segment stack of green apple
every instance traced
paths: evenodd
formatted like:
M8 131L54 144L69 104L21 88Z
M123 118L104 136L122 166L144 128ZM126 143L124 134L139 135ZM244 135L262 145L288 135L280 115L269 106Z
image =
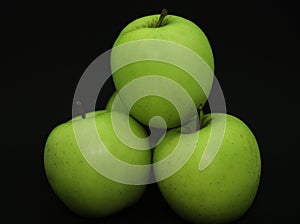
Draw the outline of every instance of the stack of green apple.
M198 140L193 153L181 168L168 177L163 179L158 178L165 172L159 166L154 168L154 174L162 196L173 210L184 219L193 223L228 223L241 217L253 203L260 182L261 163L258 145L254 135L244 122L232 115L219 113L211 114L203 114L202 110L198 116L196 128L188 129L189 123L184 126L173 104L162 97L152 95L141 98L131 108L131 98L139 95L139 89L133 89L126 95L118 94L127 84L136 79L154 74L168 78L179 84L190 96L195 108L205 105L208 97L195 81L183 71L175 66L155 61L139 61L123 67L112 74L116 92L110 99L105 110L86 113L56 127L50 134L45 145L44 160L45 169L48 180L53 190L65 205L78 215L88 217L102 217L114 214L135 203L141 198L146 188L146 184L136 185L121 183L110 179L95 170L82 155L74 133L73 125L82 126L94 119L100 138L114 156L121 160L134 165L145 165L161 161L170 155L176 147L178 140L187 141L186 148L191 147L188 143L193 136L197 136ZM201 57L213 72L214 62L211 47L203 31L194 23L184 18L173 15L168 15L165 9L161 14L146 16L135 20L127 25L121 32L115 42L114 47L140 40L152 39L173 42L191 50ZM115 132L112 120L113 113L122 120L129 120L130 127L134 134L142 138L148 138L151 117L159 116L163 119L168 131L152 150L138 150L127 145L119 139ZM199 169L199 164L212 132L212 122L217 126L225 116L226 122L224 133L224 137L212 162L204 169ZM119 111L112 110L114 100L117 96L123 104ZM145 179L149 178L150 172L143 172L139 178ZM172 95L179 95L176 91L166 86L167 91ZM183 116L194 123L196 117L189 117L188 113ZM205 82L211 90L213 77ZM160 123L151 123L156 128L161 128ZM87 136L87 143L93 147ZM152 89L159 88L153 84ZM144 147L149 148L150 143ZM116 56L113 60L119 60Z

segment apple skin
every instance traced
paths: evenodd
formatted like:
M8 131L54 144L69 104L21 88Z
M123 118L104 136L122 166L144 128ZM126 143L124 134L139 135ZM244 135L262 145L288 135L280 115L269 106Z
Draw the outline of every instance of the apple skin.
M190 96L197 108L199 108L200 104L204 105L207 100L207 97L202 89L190 74L175 65L166 62L149 60L140 61L126 65L119 69L114 69L114 64L116 64L125 57L129 57L137 52L142 52L149 53L146 49L145 44L141 44L133 45L132 49L128 49L126 55L114 53L114 48L112 50L112 55L111 60L113 75L113 80L117 91L120 93L120 97L127 108L130 108L130 114L137 120L145 125L149 125L149 121L156 116L162 117L165 121L168 128L176 127L182 124L179 114L174 106L174 102L170 102L162 97L167 92L171 95L178 96L178 105L184 104L184 99L180 101L181 94L170 85L160 86L156 82L151 83L145 82L144 85L150 85L154 90L158 88L162 96L150 95L138 100L132 107L128 102L133 98L140 94L139 88L144 88L140 85L125 94L121 94L120 90L130 82L135 79L146 76L155 75L168 78L178 83ZM184 18L173 15L167 15L164 20L161 27L152 27L158 19L160 15L150 15L135 20L128 24L121 32L114 43L113 48L127 43L132 43L136 41L153 39L156 40L169 41L188 49L194 52L203 59L212 71L214 71L214 62L212 50L208 40L203 31L194 23ZM213 79L212 75L200 85L206 85L207 89L211 90ZM169 51L165 52L157 46L158 55L166 55L173 53ZM190 115L189 112L190 105L189 104L183 117L188 119ZM156 128L165 128L161 123L157 124L153 123L152 126ZM182 57L179 53L178 57ZM194 66L193 64L188 66Z
M111 110L112 108L113 102L115 99L117 95L117 92L115 91L108 100L105 108L107 110Z
M47 178L52 188L60 200L72 211L79 216L88 217L102 217L110 215L132 205L142 196L146 186L144 185L129 185L115 182L103 176L90 166L81 153L74 135L73 122L69 121L56 127L50 134L45 145L44 158L44 165ZM99 134L104 143L112 154L123 161L134 164L147 164L151 163L151 153L147 150L137 150L129 148L118 140L113 130L110 112L106 111L87 112L85 120L80 116L71 119L75 122L81 122L77 125L83 125L94 117ZM147 137L145 130L135 121L131 118L129 118L130 125L134 133L140 137ZM143 173L144 178L148 178L149 173ZM126 115L119 114L127 119Z
M186 164L174 174L158 183L159 188L163 196L172 209L181 217L193 223L227 223L236 220L246 212L253 202L259 185L261 170L261 162L259 148L256 140L250 129L239 119L231 115L226 115L226 128L224 137L219 150L216 156L210 165L206 169L199 171L198 166L209 137L211 129L211 122L198 131L188 134L181 134L180 129L176 129L170 130L157 148L155 148L153 161L156 162L161 160L171 153L178 141L180 134L183 138L182 141L188 141L194 135L198 135L199 137L195 150ZM205 115L203 118L205 122L209 122L210 115ZM222 114L215 114L214 121L218 125L218 116ZM160 169L154 169L155 176L159 175Z
M106 105L105 110L107 110L112 111L113 109L113 105L114 101L116 98L116 97L120 100L117 102L121 102L122 103L115 108L114 107L114 111L117 111L123 113L128 113L128 109L125 106L121 101L120 99L117 91L115 91L111 96L108 101Z

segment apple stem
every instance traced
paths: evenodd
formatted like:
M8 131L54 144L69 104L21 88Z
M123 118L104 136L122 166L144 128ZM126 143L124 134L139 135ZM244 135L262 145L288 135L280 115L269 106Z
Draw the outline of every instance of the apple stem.
M201 103L199 107L197 110L197 114L190 122L185 125L181 127L181 133L187 134L190 133L200 130L205 124L203 120L204 117L203 106Z
M203 106L201 103L198 109L199 119L199 129L201 129L203 125L203 116L204 114L203 110Z
M164 19L168 14L168 10L167 9L163 9L161 12L159 19L155 27L160 27L161 26Z
M80 114L83 119L87 118L86 117L86 114L83 107L82 103L80 101L76 101L76 103L75 103Z

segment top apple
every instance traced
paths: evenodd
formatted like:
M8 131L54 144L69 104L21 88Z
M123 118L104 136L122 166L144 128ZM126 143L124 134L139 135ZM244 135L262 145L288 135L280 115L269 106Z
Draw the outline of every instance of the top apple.
M130 23L121 31L114 44L111 54L111 64L113 80L116 88L122 101L129 110L131 115L137 120L143 124L158 128L170 128L175 127L187 122L197 115L197 109L201 104L204 105L211 90L214 74L214 62L212 50L208 40L203 31L194 23L184 18L173 15L167 15L167 11L163 10L161 15L153 15L147 16L137 19ZM163 119L151 119L158 116Z

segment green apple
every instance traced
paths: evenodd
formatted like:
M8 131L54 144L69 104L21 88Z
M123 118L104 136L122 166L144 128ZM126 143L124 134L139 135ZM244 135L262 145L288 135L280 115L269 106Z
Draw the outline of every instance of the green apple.
M128 147L118 139L112 124L112 113L116 113L119 119L125 122L129 121L130 128L135 135L141 138L147 138L145 130L137 122L123 114L117 112L99 111L86 113L85 116L78 116L69 121L58 126L51 132L46 142L44 153L44 164L45 170L49 183L56 194L65 205L72 211L80 216L89 217L101 217L110 215L130 206L138 200L142 195L145 189L145 185L135 185L122 183L112 180L98 172L85 158L80 148L84 145L91 147L96 147L96 143L88 137L92 134L86 127L91 127L95 122L97 131L96 134L103 142L111 154L120 160L133 165L142 165L151 163L151 153L147 150L139 150ZM84 137L80 143L80 147L75 132L74 125L77 127L78 134L83 134ZM147 180L150 172L140 172L138 178ZM108 168L117 172L114 166ZM100 163L102 158L99 158Z
M197 223L226 223L237 219L245 213L254 201L259 185L261 169L261 162L258 144L252 132L246 124L236 117L226 114L217 113L202 116L200 124L200 130L186 132L182 133L185 128L181 129L173 129L167 132L166 136L154 151L154 162L158 162L169 156L179 141L188 148L193 146L189 145L191 139L197 137L198 139L195 145L195 149L190 157L177 172L165 179L158 182L159 189L169 205L179 215L190 222ZM222 116L226 123L224 135L219 148L214 158L208 166L204 169L200 169L199 165L212 132L212 123L216 129L222 132ZM162 179L160 175L166 171L156 166L154 170L155 175L158 179ZM180 158L180 151L179 154L177 158Z
M135 20L128 24L120 33L113 45L111 57L111 62L113 81L122 101L130 110L130 114L137 120L145 125L149 125L149 121L156 116L163 118L168 128L179 126L190 119L193 115L191 111L193 107L198 108L200 104L204 105L210 92L213 80L214 62L212 50L209 42L205 34L196 24L189 20L175 15L167 15L167 11L163 10L161 15L150 15ZM152 122L151 126L158 128L165 128L161 122ZM192 105L187 105L186 101L185 92L191 100ZM132 84L124 93L120 90L130 84ZM152 78L143 80L141 79L149 76L156 76L156 79ZM182 107L182 113L179 113L176 105ZM131 82L139 80L136 85ZM182 89L175 88L177 84Z

